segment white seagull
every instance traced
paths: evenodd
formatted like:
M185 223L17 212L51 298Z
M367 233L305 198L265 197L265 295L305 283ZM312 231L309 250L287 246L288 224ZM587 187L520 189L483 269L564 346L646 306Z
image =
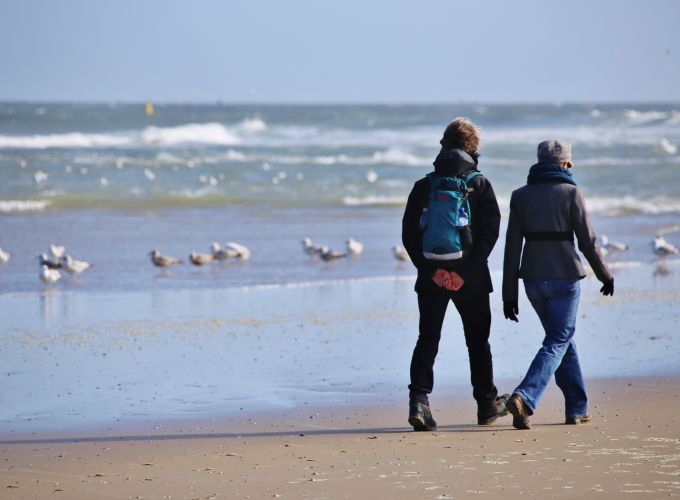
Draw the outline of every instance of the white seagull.
M249 249L245 246L234 242L228 242L224 244L225 249L234 251L237 253L236 257L242 260L249 260L251 253Z
M671 255L675 255L680 253L680 249L674 245L666 241L663 235L657 234L652 243L653 250L655 254L661 257L665 257Z
M65 251L65 247L63 246L59 246L52 244L49 245L49 250L52 256L58 259L62 257L63 256Z
M72 275L81 273L91 268L92 264L86 261L78 260L74 259L68 255L64 255L60 260L62 268Z
M211 251L214 258L221 261L230 258L235 258L238 256L238 252L232 249L222 248L219 243L213 242L211 245Z
M346 241L347 253L352 256L356 256L360 255L363 251L364 245L350 237Z
M392 253L395 259L399 261L409 261L410 259L409 255L408 254L405 250L405 249L398 245L396 245L392 247Z
M49 258L47 254L43 253L38 256L38 258L41 266L45 266L49 268L50 269L60 269L62 268L62 264L58 261L54 261Z
M321 253L321 247L315 246L312 241L309 237L304 237L302 241L303 250L308 256L312 257Z
M8 262L10 259L11 255L9 252L5 251L0 248L0 264L4 264Z
M332 250L326 246L321 247L320 258L326 262L342 258L347 257L347 253L340 252Z
M626 244L614 241L610 241L606 235L600 235L600 247L602 254L606 256L610 253L618 252L619 251L626 251L630 247Z
M40 272L39 276L42 281L47 284L51 284L59 280L62 276L60 271L56 269L50 269L45 265L41 265Z
M160 254L157 250L152 250L149 254L151 258L152 263L157 267L166 267L182 263L182 261L176 258L174 258Z
M189 255L189 259L191 263L197 266L202 266L208 263L214 259L214 256L211 254L199 253L193 252Z

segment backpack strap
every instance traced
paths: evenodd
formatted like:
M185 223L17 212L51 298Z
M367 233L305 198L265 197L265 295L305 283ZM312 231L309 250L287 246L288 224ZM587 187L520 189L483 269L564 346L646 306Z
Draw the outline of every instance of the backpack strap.
M482 175L480 171L474 170L472 171L470 171L464 178L464 180L466 184L470 182L473 178L477 176Z

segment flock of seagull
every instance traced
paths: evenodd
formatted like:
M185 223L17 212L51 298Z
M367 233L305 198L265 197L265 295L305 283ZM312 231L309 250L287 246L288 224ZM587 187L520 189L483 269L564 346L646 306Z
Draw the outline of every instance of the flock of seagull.
M84 260L78 260L65 253L65 247L56 245L50 243L48 252L42 253L37 257L39 262L39 278L46 284L54 283L62 278L62 270L72 276L80 274L92 268L92 264ZM249 260L252 252L244 245L234 242L228 242L223 245L216 243L211 244L209 253L192 252L189 256L189 262L196 266L203 266L213 261L224 261L228 259L235 259L243 261ZM317 245L308 237L304 237L301 242L303 252L312 259L317 257L326 262L344 258L360 256L364 249L364 244L350 237L346 240L344 251L334 250L324 245ZM665 239L662 234L657 234L651 242L652 251L657 256L661 258L679 254L680 249ZM603 255L607 255L628 250L628 245L618 242L609 240L607 236L601 235L599 242L599 246ZM164 255L153 249L149 254L153 265L160 268L167 268L184 262L180 259ZM403 247L396 245L391 248L393 257L398 261L409 261L410 259ZM11 257L10 253L0 248L0 265L7 263Z

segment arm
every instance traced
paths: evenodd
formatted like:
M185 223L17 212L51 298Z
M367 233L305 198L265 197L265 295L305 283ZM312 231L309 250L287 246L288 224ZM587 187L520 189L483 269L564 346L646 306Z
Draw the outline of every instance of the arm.
M578 247L589 263L599 281L603 283L608 283L612 280L612 276L605 263L599 248L596 243L597 238L593 229L586 211L584 200L579 188L574 191L574 199L571 208L571 221L578 243Z
M518 303L518 282L523 240L523 231L516 204L515 195L513 192L510 203L510 211L506 237L503 271L503 302Z
M430 267L422 252L422 244L419 224L428 185L427 180L421 180L416 182L409 196L402 221L402 242L412 262L418 270L425 269Z

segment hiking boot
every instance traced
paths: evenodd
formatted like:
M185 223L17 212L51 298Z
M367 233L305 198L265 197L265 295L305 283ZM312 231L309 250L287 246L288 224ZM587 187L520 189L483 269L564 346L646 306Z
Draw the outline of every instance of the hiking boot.
M477 413L478 421L478 425L491 425L500 417L507 415L509 411L506 407L506 403L510 395L508 394L504 394L491 400L478 402L478 409Z
M506 405L508 410L513 416L513 426L517 429L530 429L529 417L532 413L521 397L517 394L514 394L507 400Z
M436 431L437 425L433 417L429 406L423 403L411 403L409 406L409 416L408 421L410 425L412 425L415 431Z
M587 413L587 414L580 416L578 416L566 417L565 422L565 424L572 425L577 425L589 422L591 420L592 416L592 415Z

